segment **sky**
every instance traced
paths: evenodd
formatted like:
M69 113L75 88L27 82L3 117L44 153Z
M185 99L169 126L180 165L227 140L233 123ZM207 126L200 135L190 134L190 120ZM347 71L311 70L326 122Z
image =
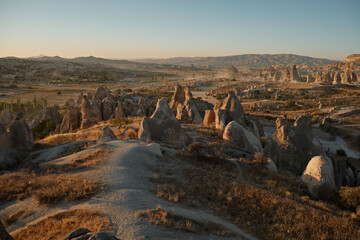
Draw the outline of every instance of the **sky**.
M360 52L360 0L216 0L70 0L0 0L0 57L10 56L25 57L44 55L49 56L58 56L70 58L80 56L92 56L116 59L160 58L206 56L222 56L244 54L272 54L287 53L338 60L342 60L348 55Z

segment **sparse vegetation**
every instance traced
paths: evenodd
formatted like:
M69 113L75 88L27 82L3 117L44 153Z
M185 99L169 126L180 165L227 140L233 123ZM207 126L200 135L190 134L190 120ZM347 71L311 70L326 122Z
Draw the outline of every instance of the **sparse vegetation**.
M13 173L7 173L0 176L0 200L9 201L16 199L20 200L26 198L33 196L35 197L39 204L53 204L62 201L67 201L76 200L87 197L97 192L102 189L102 185L86 179L79 175L66 175L62 174L58 175L54 174L38 175L34 173L20 172L15 172Z
M72 210L60 212L46 218L34 224L27 225L25 228L13 235L13 238L18 240L39 239L40 235L42 240L62 239L70 232L75 230L81 227L83 228L87 228L91 231L106 231L110 230L110 221L101 214L97 212L92 210L82 209L75 209L77 210Z

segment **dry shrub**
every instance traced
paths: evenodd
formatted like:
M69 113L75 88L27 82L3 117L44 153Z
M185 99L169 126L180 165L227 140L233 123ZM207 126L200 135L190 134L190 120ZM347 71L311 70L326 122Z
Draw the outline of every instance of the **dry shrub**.
M67 143L84 140L97 140L100 134L101 134L101 130L97 129L87 130L89 129L81 131L80 131L73 133L56 134L54 135L49 136L41 140L37 141L38 144L48 146L46 147L56 146Z
M350 218L317 209L303 204L289 197L283 197L269 190L260 189L247 185L241 184L240 178L228 173L217 166L210 167L205 165L203 168L187 170L184 174L188 184L186 191L186 195L194 198L203 205L213 209L220 215L225 215L231 218L236 224L261 238L268 239L360 239L359 225Z
M360 205L360 187L341 187L339 191L340 201L345 207L353 209L357 209Z
M164 226L168 228L172 228L177 230L181 230L196 233L211 233L220 236L229 236L233 235L220 226L215 224L203 223L174 214L166 211L160 207L158 207L155 209L138 212L136 216L141 217L143 216L146 217L148 222L156 225L160 225Z
M262 136L260 137L260 141L261 143L263 148L264 148L267 142L268 138L264 136Z
M177 185L171 184L172 185L166 184L161 184L163 185L158 185L157 192L156 191L157 197L159 197L164 198L170 201L174 202L178 202L179 200L185 196L185 193L181 188L180 189L178 183Z
M188 153L184 152L182 157L186 157L188 160L195 161L199 163L212 164L224 164L225 160L225 159L222 153L222 145L215 143L209 143L205 144L205 143L196 142L194 143L189 145L188 148Z
M7 216L6 216L2 219L4 226L7 226L14 222L19 221L17 220L22 220L27 217L33 214L33 212L29 210L20 209L18 210Z
M138 134L137 130L133 128L130 128L124 131L124 139L131 140L139 139L138 138Z
M16 172L14 173L8 173L0 176L0 200L11 201L9 200L19 199L19 200L33 196L35 197L39 204L52 204L61 201L67 201L76 200L87 197L97 192L102 189L102 185L86 179L79 175L63 175L65 174L58 175L54 174L44 175L38 175L34 173L20 172Z
M264 152L258 152L254 154L253 158L254 162L260 163L262 164L266 164L267 162L267 158Z
M46 218L34 224L27 225L26 227L18 232L12 236L14 239L21 240L36 239L49 240L62 239L67 236L65 235L79 228L87 228L91 231L97 232L102 231L108 231L110 228L110 224L109 220L99 213L95 212L96 211L77 209L79 210L71 210L58 213L52 216Z

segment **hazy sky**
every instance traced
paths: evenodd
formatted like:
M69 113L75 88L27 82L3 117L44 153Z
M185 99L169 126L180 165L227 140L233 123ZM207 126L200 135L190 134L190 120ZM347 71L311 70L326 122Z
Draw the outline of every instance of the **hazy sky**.
M52 56L58 55L63 57L90 56L125 59L134 58L158 58L184 56L219 56L252 53L291 53L315 57L321 57L340 60L353 53L360 53L360 0L250 0L246 1L238 0L119 0L15 0L0 0L0 56L16 56L21 57L36 56L42 54Z

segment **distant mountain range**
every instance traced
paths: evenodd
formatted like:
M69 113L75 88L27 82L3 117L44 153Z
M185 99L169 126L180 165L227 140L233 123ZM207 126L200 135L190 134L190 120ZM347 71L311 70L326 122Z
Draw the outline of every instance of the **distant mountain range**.
M269 67L273 65L281 65L285 66L296 65L306 67L310 67L314 68L329 64L334 63L338 61L320 58L315 58L291 54L245 54L243 55L239 55L216 57L179 57L163 59L146 59L132 60L135 61L145 63L170 64L187 66L192 65L198 67L202 67L207 66L211 68L227 68L230 66L234 66L237 68L265 68Z

